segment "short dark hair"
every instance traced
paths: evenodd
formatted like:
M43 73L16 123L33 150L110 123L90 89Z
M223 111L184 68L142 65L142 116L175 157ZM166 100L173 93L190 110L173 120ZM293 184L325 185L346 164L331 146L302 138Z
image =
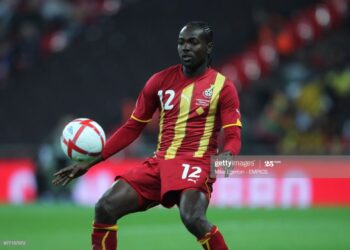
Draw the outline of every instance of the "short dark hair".
M207 43L213 42L213 32L211 28L207 22L203 21L191 21L186 24L186 26L190 26L202 29L205 35L205 40L206 38Z

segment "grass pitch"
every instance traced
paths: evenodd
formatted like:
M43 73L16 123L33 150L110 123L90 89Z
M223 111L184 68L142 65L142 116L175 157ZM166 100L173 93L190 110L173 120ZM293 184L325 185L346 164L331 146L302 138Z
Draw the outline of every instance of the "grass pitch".
M209 208L208 217L213 223L217 225L224 235L230 249L245 250L340 250L350 250L350 208L316 208L303 210L293 209L231 209ZM90 237L93 214L93 208L79 207L72 205L53 205L36 204L23 206L0 206L0 249L51 250L71 250L90 249ZM195 238L188 233L181 222L176 208L170 209L154 208L145 212L130 215L120 220L118 235L118 249L123 250L189 250L202 249L197 243ZM24 241L25 245L17 246L11 245L5 246L4 240Z

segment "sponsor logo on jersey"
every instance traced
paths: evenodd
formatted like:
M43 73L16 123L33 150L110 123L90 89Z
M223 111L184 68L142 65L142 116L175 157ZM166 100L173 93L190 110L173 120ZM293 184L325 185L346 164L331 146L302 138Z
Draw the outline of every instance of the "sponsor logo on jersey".
M196 105L199 106L205 107L209 106L210 102L210 100L206 99L201 99L197 98L196 101Z

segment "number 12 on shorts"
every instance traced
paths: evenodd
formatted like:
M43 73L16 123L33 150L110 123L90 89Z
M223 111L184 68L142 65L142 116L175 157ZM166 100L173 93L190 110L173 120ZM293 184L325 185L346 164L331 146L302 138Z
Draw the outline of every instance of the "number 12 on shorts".
M188 179L186 180L195 182L197 181L194 179L198 179L200 178L200 174L202 171L201 167L197 166L190 166L190 164L187 164L183 163L182 166L184 168L182 174L182 179Z

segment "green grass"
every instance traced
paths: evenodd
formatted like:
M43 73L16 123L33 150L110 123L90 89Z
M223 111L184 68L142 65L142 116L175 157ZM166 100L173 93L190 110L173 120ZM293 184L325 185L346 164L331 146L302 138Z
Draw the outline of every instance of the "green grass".
M219 227L231 249L244 250L304 250L308 249L313 250L350 250L350 208L316 208L303 210L293 209L273 209L269 210L259 209L226 209L210 208L208 214L209 219ZM79 207L71 205L41 205L37 204L24 206L0 206L0 249L53 250L67 250L90 249L90 241L91 225L93 214L93 208ZM119 225L120 229L118 233L118 249L123 250L158 250L190 250L201 249L194 237L188 233L180 221L177 209L170 209L154 208L146 212L130 215L120 220ZM3 246L3 240L26 240L26 246Z

